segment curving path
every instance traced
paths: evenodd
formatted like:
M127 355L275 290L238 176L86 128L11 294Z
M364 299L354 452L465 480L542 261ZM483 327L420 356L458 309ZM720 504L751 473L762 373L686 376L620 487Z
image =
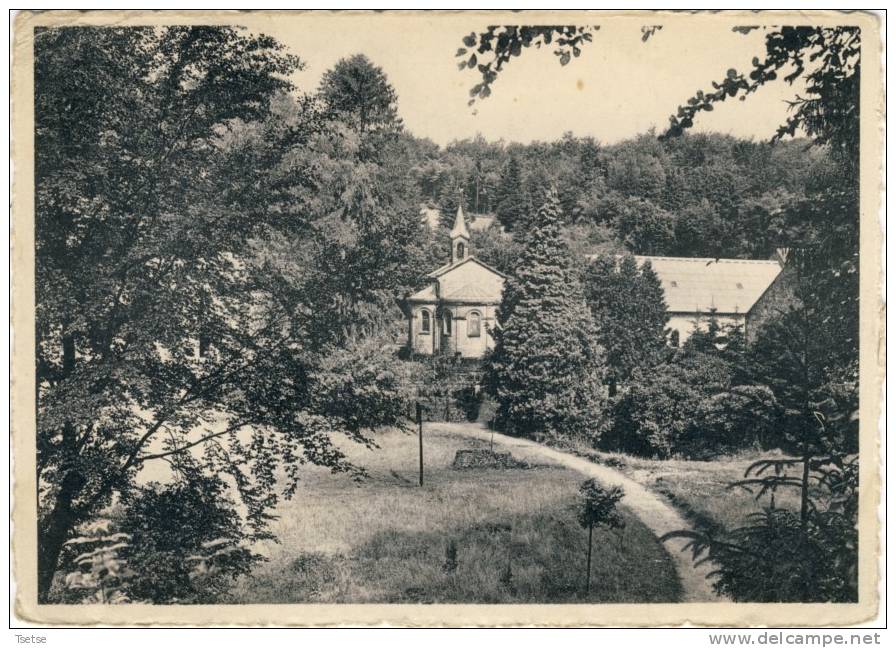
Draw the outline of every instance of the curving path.
M549 460L593 478L608 486L620 485L626 491L622 502L658 537L672 531L692 528L682 516L660 497L618 470L521 438L511 437L489 430L477 423L444 423L433 422L425 424L427 428L487 441L493 438L496 445L512 448L515 456L522 458L537 458ZM714 567L708 563L695 566L690 552L684 549L686 539L674 539L664 543L674 562L682 587L682 602L702 602L723 600L713 592L708 574Z

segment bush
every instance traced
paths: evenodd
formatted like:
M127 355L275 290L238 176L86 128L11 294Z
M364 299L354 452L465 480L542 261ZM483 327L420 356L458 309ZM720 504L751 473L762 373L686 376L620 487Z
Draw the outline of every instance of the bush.
M680 353L668 363L645 369L636 370L628 387L615 401L612 407L612 431L604 436L604 447L649 457L668 458L674 455L695 458L707 458L765 441L776 420L777 407L773 393L765 386L732 385L732 369L730 363L718 355L693 351Z
M74 537L67 542L61 555L61 563L65 576L54 585L51 599L59 603L212 603L218 601L236 577L247 573L261 558L245 546L257 536L247 532L231 501L225 495L223 482L219 478L199 475L183 464L180 468L191 475L170 484L151 483L125 492L118 503L106 510L103 516L79 526Z
M346 348L334 347L323 353L320 363L312 376L312 401L323 415L334 420L348 433L360 437L364 430L372 430L382 426L400 425L405 421L412 392L410 375L405 362L400 361L395 353L384 347L381 341L373 339L366 343L350 345Z
M812 489L807 478L801 481L787 474L786 467L801 468L800 460L761 461L751 466L750 473L755 466L774 467L774 476L744 480L736 484L762 485L759 495L772 495L771 502L762 512L749 515L745 525L727 532L723 530L713 536L691 531L668 533L662 540L677 537L688 538L696 560L709 559L716 565L714 590L736 601L763 602L855 602L857 598L858 568L858 463L854 460L830 463L809 461ZM802 512L775 508L774 493L776 488L798 488L809 503Z
M123 501L124 507L118 526L131 540L126 556L127 565L134 574L123 587L132 600L143 600L155 603L208 603L216 601L237 576L248 573L253 565L262 558L242 545L248 539L233 505L226 496L220 479L194 476L189 480L167 485L152 483L133 492Z

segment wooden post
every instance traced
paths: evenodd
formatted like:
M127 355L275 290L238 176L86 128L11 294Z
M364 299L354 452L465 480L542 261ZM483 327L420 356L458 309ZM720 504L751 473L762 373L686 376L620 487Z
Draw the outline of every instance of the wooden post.
M419 445L419 486L423 487L423 456L422 413L422 409L419 400L416 404L416 418L418 427Z
M586 596L590 593L591 566L592 550L592 544L593 524L589 525L588 547L587 556L586 579Z

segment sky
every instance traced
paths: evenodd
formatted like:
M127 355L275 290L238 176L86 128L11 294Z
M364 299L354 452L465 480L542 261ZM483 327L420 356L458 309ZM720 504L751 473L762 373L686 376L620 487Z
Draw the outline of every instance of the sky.
M471 107L467 106L469 88L480 80L475 70L458 71L455 55L463 36L491 23L475 15L368 15L327 16L294 15L273 18L252 27L276 37L305 62L305 69L293 77L300 90L315 91L323 73L341 58L361 52L382 68L398 94L399 113L410 133L443 144L481 133L486 139L525 142L555 140L568 131L578 136L592 136L607 145L668 124L669 116L699 89L711 90L711 80L721 80L728 69L749 70L752 58L764 54L763 34L759 30L743 36L707 15L670 22L645 43L640 38L645 16L594 17L601 27L579 57L563 68L549 49L526 49L520 57L512 59L493 86L493 95ZM780 80L741 101L729 100L697 118L693 131L712 131L761 140L770 138L787 117L787 100L793 98L799 89Z

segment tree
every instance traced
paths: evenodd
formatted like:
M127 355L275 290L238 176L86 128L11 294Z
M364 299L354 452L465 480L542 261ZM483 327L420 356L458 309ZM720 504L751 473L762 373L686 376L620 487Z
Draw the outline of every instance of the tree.
M632 197L627 199L622 205L615 224L619 236L625 243L628 249L637 254L652 255L666 255L674 244L674 221L672 215L653 204L650 200Z
M298 463L305 461L357 473L331 441L339 433L365 443L368 424L327 408L326 394L351 382L366 394L397 395L395 375L377 370L364 374L369 391L328 362L328 349L308 346L308 294L277 270L272 253L283 240L299 240L314 229L310 217L325 199L308 195L326 183L313 142L326 130L325 120L304 101L290 105L289 120L261 125L290 85L285 79L301 64L272 39L218 27L96 28L41 29L35 36L37 359L38 589L41 602L49 600L63 545L77 526L96 517L115 495L129 490L143 465L192 457L205 475L227 475L243 512L246 539L265 537L271 507L296 489ZM289 146L242 146L253 137L267 142L276 131ZM274 477L276 465L285 465L288 479L281 491ZM375 406L374 419L385 422L394 410ZM70 61L79 61L81 74L70 75Z
M748 485L761 485L760 495L787 487L799 490L802 504L795 524L793 512L775 510L773 500L763 519L734 533L732 542L693 535L695 556L707 555L721 564L720 588L741 600L853 600L855 591L855 514L858 494L854 456L858 411L858 237L859 121L861 61L860 27L853 26L785 26L765 28L765 54L755 57L747 74L731 69L706 92L700 90L673 114L665 138L679 136L694 124L697 115L732 97L745 98L782 73L786 82L803 81L807 92L791 101L791 114L772 137L774 142L803 129L816 145L828 149L833 165L832 182L784 208L780 221L793 236L788 247L799 248L803 280L802 305L767 329L771 356L757 363L767 385L758 384L781 400L800 458L764 460L751 467L751 472L774 471L771 476L747 478ZM535 32L538 38L519 44L512 38L494 39L495 28L466 38L465 45L487 51L500 63L520 54L523 47L549 42L554 31L544 27ZM470 92L475 97L487 97L502 64L480 66L483 81ZM829 495L816 506L809 484L812 477L824 483ZM566 31L562 48L592 32L590 26ZM768 580L781 573L790 575L783 586L767 587ZM761 28L737 26L734 32L747 33ZM532 29L514 26L514 34ZM799 476L787 474L796 467Z
M498 403L495 421L497 427L515 435L536 436L594 437L601 402L604 367L603 352L596 343L593 322L560 232L560 216L556 191L548 193L527 239L526 247L514 274L507 282L499 309L496 345L486 371L486 384Z
M650 368L635 370L626 388L612 406L612 434L607 434L603 440L604 447L643 456L665 458L681 456L705 459L762 442L773 443L775 426L778 422L779 406L771 390L763 386L736 384L732 365L719 355L689 349L678 354L669 361Z
M585 295L596 325L598 343L605 349L610 385L610 395L615 396L616 382L625 382L637 367L647 368L661 361L666 348L665 330L668 317L663 288L649 261L639 267L633 256L627 255L620 260L612 255L602 255L590 262L586 268L583 279Z
M588 529L588 538L586 568L586 596L590 591L593 533L594 526L605 526L609 528L624 528L624 521L616 507L617 503L624 497L624 490L618 486L606 489L601 486L592 478L582 483L579 489L579 497L581 501L581 507L579 511L578 520L581 526Z
M471 247L477 258L507 275L513 274L515 268L523 251L523 247L518 240L509 234L503 232L501 227L494 223L485 229L475 229L471 231Z
M527 210L519 162L515 156L511 156L502 171L498 189L498 196L496 206L496 214L499 221L506 230L511 231L525 222Z
M320 84L319 95L326 108L355 127L362 133L383 129L390 130L399 130L403 126L397 110L397 96L381 68L375 65L363 54L356 54L339 60L333 68L324 73Z
M457 64L460 70L476 68L481 76L481 82L473 86L470 91L470 106L479 98L483 99L490 96L492 85L511 58L519 56L524 48L545 46L554 44L554 52L562 66L568 64L572 58L580 55L582 46L592 40L592 33L600 27L558 26L526 26L508 25L506 26L491 26L481 33L472 32L463 37L463 46L457 50L456 56L462 60Z

